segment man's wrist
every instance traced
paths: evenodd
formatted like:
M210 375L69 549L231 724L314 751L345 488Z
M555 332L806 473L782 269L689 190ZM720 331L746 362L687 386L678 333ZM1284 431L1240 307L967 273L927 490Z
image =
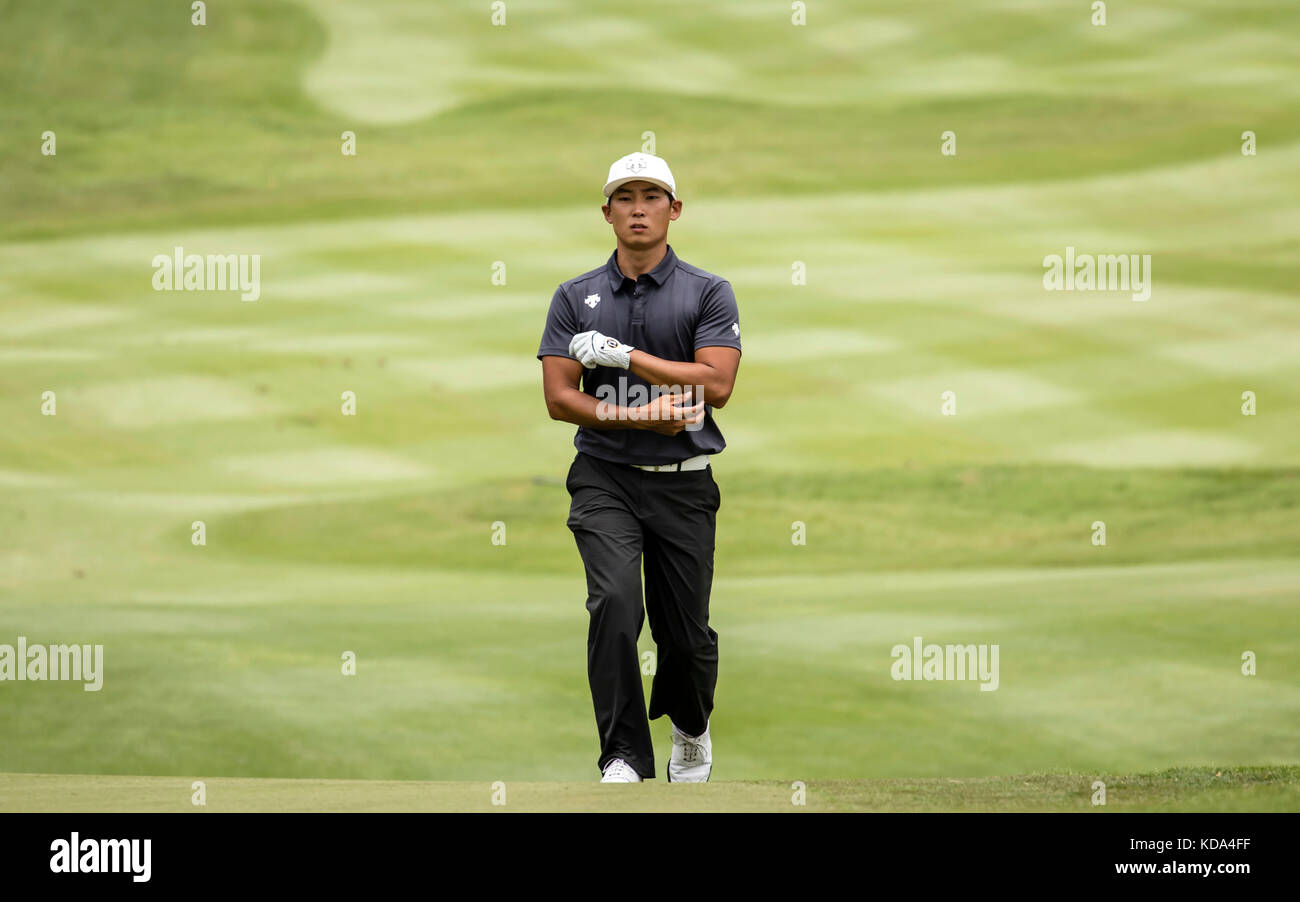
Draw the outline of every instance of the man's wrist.
M598 421L616 428L619 423L631 428L644 429L646 420L644 407L620 406L608 401L600 400L596 405L595 414Z

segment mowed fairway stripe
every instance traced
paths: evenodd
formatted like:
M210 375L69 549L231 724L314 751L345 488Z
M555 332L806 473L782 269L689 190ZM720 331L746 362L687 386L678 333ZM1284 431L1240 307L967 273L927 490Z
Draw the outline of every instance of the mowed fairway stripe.
M0 335L7 339L19 339L42 334L68 332L98 327L131 319L135 314L127 309L98 306L58 304L27 305L26 309L10 310L0 315Z
M1216 466L1248 464L1258 460L1260 448L1248 439L1218 434L1210 431L1162 430L1158 431L1138 431L1089 440L1071 442L1050 446L1042 456L1049 459L1100 467L1164 466Z
M252 480L274 485L329 486L358 482L416 479L431 475L432 469L417 462L383 450L345 447L319 447L310 449L230 457L215 462L218 467Z
M69 389L65 393L67 406L77 406L115 428L137 428L214 420L233 420L270 416L281 408L232 381L180 373L146 379L103 382L93 386Z
M873 393L914 413L937 417L941 416L945 392L954 393L958 414L977 416L987 413L1066 405L1078 401L1081 396L1067 389L1037 380L1026 374L1010 370L959 370L875 385L870 389Z

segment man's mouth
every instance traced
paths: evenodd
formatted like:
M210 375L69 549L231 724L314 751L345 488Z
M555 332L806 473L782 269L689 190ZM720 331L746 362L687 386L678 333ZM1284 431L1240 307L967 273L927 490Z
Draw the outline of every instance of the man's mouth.
M646 230L647 226L643 224L632 224L631 227L632 230Z

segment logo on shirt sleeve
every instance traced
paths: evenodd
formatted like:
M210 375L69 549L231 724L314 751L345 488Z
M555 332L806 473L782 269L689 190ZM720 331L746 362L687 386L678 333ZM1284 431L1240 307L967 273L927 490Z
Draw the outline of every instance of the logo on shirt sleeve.
M590 308L595 308L600 301L600 297L598 293L587 296L584 300L584 303Z
M737 322L733 322L732 326L732 330L735 337L739 338L740 334L740 328Z

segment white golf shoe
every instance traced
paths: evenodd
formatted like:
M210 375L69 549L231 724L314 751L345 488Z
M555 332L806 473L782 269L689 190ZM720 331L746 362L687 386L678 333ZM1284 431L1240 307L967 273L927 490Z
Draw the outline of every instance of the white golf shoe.
M604 767L601 783L634 783L643 781L641 776L629 765L622 759L614 759Z
M672 732L673 747L668 769L668 782L708 782L711 772L712 760L709 727L706 721L706 728L703 734L697 737L688 736L673 725Z

